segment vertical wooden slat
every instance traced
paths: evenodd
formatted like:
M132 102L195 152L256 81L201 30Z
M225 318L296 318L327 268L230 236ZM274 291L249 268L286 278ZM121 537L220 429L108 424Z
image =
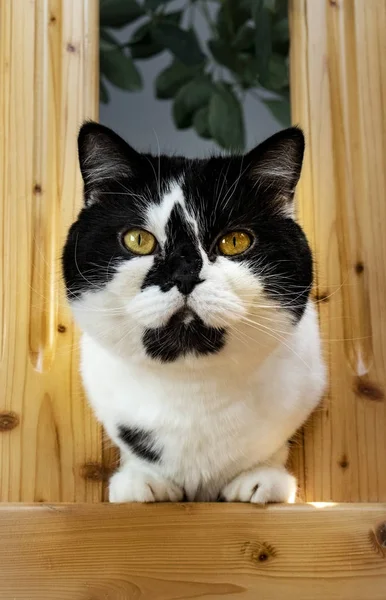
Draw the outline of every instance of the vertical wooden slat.
M81 182L77 164L76 147L77 128L85 117L97 117L98 41L98 0L3 0L0 4L0 172L1 208L0 333L1 337L0 390L0 501L100 501L102 484L89 478L88 464L101 463L101 433L84 401L78 376L77 339L66 304L60 274L60 253L67 230L79 209L81 201Z
M293 121L304 127L307 137L305 167L298 194L299 215L313 246L316 262L316 283L315 288L330 375L329 391L323 405L305 431L305 482L304 497L309 501L382 501L386 499L386 243L383 231L386 220L386 121L385 117L386 95L386 2L381 0L292 0L290 7L291 37L291 73Z

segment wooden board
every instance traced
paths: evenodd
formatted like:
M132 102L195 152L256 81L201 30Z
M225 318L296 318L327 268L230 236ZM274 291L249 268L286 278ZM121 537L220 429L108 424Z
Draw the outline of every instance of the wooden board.
M384 234L386 219L386 123L385 112L386 90L386 0L291 0L290 5L291 45L291 88L293 120L305 129L307 140L305 166L298 193L299 216L314 249L316 272L315 296L318 302L326 358L330 373L330 383L327 398L304 432L305 448L297 451L296 462L304 485L301 496L307 500L362 501L386 501L386 238Z
M98 0L5 0L0 2L0 203L1 209L0 240L0 501L97 501L101 499L101 482L97 481L101 459L101 433L83 399L78 373L77 341L66 304L60 279L60 254L65 235L81 204L81 180L77 165L77 129L84 118L97 116L98 88Z
M177 504L173 505L72 505L0 506L0 530L1 600L156 600L182 600L189 599L212 600L236 597L241 600L284 600L384 600L386 591L386 505L354 505L317 509L311 506L257 508L250 505Z

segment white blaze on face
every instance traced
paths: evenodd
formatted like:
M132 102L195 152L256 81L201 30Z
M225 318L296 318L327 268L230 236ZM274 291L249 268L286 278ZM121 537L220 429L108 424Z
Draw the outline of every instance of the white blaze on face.
M166 193L159 204L152 204L149 208L146 215L147 228L156 238L161 247L165 246L166 240L166 227L173 209L176 205L185 206L183 194L181 187L176 181L171 187L169 192Z

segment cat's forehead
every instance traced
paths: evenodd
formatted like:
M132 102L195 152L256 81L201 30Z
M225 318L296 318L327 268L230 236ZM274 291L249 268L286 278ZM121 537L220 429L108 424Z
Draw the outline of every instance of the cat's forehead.
M209 159L191 160L187 159L175 172L171 174L172 169L167 170L169 176L164 177L160 168L161 177L158 182L152 181L152 192L154 196L148 194L149 202L145 211L145 224L148 230L153 233L161 244L165 243L171 230L169 226L171 215L175 214L175 221L180 223L182 229L190 229L194 237L201 240L233 225L237 226L241 218L244 225L251 224L251 218L256 212L256 201L250 192L252 186L243 176L243 159L238 157L228 159L216 157ZM178 231L178 224L175 223L174 231Z
M192 235L198 237L198 216L186 199L181 180L176 180L171 182L166 192L162 195L159 203L152 203L147 209L145 219L147 228L152 232L161 244L165 244L168 238L172 233L170 225L173 221L177 232L179 228L190 231Z

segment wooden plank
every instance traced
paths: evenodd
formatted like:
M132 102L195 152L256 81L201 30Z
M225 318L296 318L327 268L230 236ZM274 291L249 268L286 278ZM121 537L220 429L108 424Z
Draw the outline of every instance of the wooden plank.
M98 52L98 0L6 0L0 3L0 131L0 198L2 219L0 234L0 390L0 501L97 501L101 499L101 483L95 480L95 465L101 462L101 433L83 400L78 373L77 341L60 281L60 254L65 235L81 204L81 180L77 165L76 134L83 118L97 116Z
M386 219L386 171L384 167L386 155L386 121L384 117L386 90L386 39L384 35L386 24L386 3L382 0L292 0L290 5L292 98L293 120L305 129L307 137L305 166L298 193L299 215L313 247L316 260L316 294L330 375L329 391L323 405L305 431L304 469L305 481L301 496L307 500L362 501L386 501L386 495L386 398L386 242L383 230Z
M236 596L241 600L281 600L285 597L291 600L384 600L386 587L386 505L352 505L317 508L305 505L261 508L250 505L187 504L129 505L78 505L0 506L0 555L1 575L0 600L29 600L126 600L140 598L144 600L180 600L196 598L211 600Z

